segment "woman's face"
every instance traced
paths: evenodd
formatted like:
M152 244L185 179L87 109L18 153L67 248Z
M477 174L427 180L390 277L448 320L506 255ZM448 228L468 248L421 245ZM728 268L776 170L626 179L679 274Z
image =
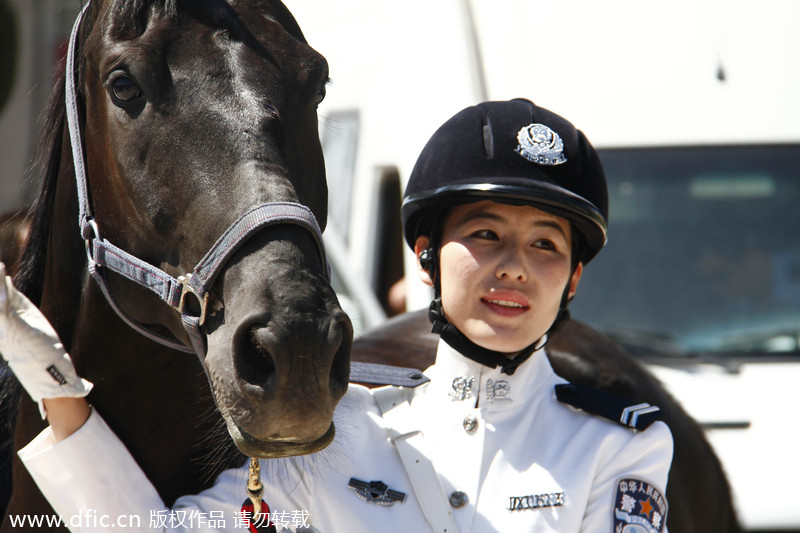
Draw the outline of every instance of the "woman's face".
M513 355L540 339L555 321L565 289L569 283L569 297L574 296L582 271L581 263L570 279L571 229L567 220L532 207L510 205L487 201L455 206L447 216L443 227L439 262L442 305L446 318L472 341L485 348ZM428 237L420 237L415 248L417 255L428 246ZM427 272L420 270L420 276L427 284L433 284Z

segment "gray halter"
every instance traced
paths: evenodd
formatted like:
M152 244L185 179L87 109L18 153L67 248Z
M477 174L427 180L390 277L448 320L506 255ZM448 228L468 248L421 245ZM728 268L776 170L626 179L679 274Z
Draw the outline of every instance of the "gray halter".
M327 262L320 229L312 212L304 205L292 202L271 202L252 207L226 230L192 272L176 278L128 253L101 237L89 203L87 180L76 96L75 65L77 38L82 21L91 1L85 4L72 29L66 61L66 112L76 178L79 206L79 226L86 245L89 272L97 282L108 302L123 321L143 335L165 346L188 353L195 353L203 360L206 352L205 339L201 329L205 321L208 292L220 270L232 253L251 235L267 226L279 224L296 224L308 230L314 237L325 270L330 280L330 268ZM181 314L182 322L189 335L193 347L189 348L179 341L154 333L127 315L119 306L109 290L102 268L108 269L127 278L152 291ZM190 314L184 300L189 292L200 301L200 313L197 317Z
M282 224L295 224L308 230L315 239L328 282L331 274L318 222L308 207L294 202L270 202L252 207L235 221L219 238L192 272L176 278L128 253L101 237L98 225L94 219L88 197L88 187L76 95L75 60L79 27L92 0L88 0L78 16L71 32L66 61L66 112L76 178L79 206L79 225L82 237L85 241L89 272L98 284L109 304L123 321L140 334L167 347L187 353L196 353L205 369L206 342L202 329L206 316L206 307L209 291L218 273L227 260L248 237L268 226ZM104 267L152 291L181 314L181 319L193 346L189 348L182 342L152 332L129 316L120 308L110 291L103 271ZM429 380L417 369L369 363L352 362L350 375L352 381L376 384L390 384L415 387ZM186 294L192 294L200 303L200 314L196 316L190 314L185 303Z

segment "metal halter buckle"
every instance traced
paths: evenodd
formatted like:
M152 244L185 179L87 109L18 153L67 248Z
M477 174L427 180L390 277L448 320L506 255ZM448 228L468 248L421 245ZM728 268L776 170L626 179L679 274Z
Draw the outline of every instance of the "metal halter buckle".
M198 301L200 305L200 312L198 325L203 327L206 317L206 312L208 300L208 293L201 295L190 285L192 277L191 273L184 276L179 276L177 279L181 286L181 290L180 301L177 309L179 313L184 314L185 298L188 293L192 293Z

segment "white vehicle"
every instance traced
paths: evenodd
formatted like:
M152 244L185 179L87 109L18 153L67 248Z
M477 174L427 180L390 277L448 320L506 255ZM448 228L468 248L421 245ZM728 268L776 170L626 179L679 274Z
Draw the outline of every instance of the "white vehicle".
M800 34L792 28L800 16L800 3L771 0L759 3L680 0L666 5L639 1L415 0L399 3L353 0L342 2L286 0L310 43L328 58L333 82L319 112L331 192L330 233L343 245L346 262L336 264L384 300L392 284L407 273L408 309L426 306L431 294L417 279L398 226L399 195L421 147L439 125L462 108L482 100L525 97L572 120L600 150L609 180L611 214L608 246L588 268L571 314L616 338L644 361L705 430L730 479L741 524L749 531L800 531L800 507L794 504L800 467L794 451L800 446L793 409L800 404L800 302L800 164ZM365 311L360 322L366 327L383 318L379 312Z

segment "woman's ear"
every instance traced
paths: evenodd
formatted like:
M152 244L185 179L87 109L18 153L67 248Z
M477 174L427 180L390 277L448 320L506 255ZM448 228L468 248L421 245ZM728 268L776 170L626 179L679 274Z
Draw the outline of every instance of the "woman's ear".
M577 291L577 289L581 276L582 276L583 264L579 262L576 266L571 278L569 288L568 299L571 301L574 297Z
M425 236L419 236L415 242L414 251L417 261L418 275L422 282L429 286L434 286L430 271L430 259L425 259L423 254L432 253L429 249L430 241L429 237ZM423 257L421 261L421 256Z

